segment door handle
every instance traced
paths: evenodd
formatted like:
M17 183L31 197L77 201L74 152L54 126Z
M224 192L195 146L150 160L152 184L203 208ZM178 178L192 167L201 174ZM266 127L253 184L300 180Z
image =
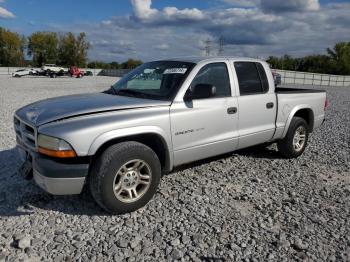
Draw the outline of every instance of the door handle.
M266 104L266 108L269 109L270 109L274 107L274 103L272 102L270 102Z
M227 109L227 113L229 114L233 114L237 113L237 107L231 107Z

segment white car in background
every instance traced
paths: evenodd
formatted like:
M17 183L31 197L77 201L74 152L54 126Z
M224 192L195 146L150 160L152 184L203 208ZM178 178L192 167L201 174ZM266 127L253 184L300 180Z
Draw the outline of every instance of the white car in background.
M50 72L53 73L63 73L65 70L65 68L60 67L54 64L46 64L41 68L42 70L42 71L50 73Z
M20 77L28 75L37 75L38 73L38 71L34 69L20 69L18 70L13 73L12 74L13 77Z

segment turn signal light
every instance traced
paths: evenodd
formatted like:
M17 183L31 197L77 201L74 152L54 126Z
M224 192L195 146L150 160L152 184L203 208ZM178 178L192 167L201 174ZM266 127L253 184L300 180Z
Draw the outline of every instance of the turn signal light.
M48 156L59 158L71 158L76 157L76 154L74 150L62 150L60 151L48 149L40 147L39 146L38 150L40 153Z
M329 102L327 98L325 101L324 108L325 111L329 106Z

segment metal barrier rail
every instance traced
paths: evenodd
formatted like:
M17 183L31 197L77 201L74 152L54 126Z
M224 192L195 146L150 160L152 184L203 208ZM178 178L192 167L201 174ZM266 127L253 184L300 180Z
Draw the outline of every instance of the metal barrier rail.
M350 76L336 75L321 74L304 72L291 71L281 70L274 70L281 75L281 80L282 84L298 84L302 85L325 86L331 86L350 87Z
M336 75L321 74L304 72L293 71L281 70L274 70L281 75L281 80L282 84L297 84L302 85L325 86L331 86L350 87L350 76ZM93 75L100 75L109 76L120 77L129 72L131 70L119 69L110 69L106 70L96 69L82 69L85 70L93 71ZM0 75L9 75L21 68L17 67L0 67Z

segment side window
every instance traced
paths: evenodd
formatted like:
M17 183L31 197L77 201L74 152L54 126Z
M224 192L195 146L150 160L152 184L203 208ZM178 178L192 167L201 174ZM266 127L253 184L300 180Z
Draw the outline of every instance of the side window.
M248 62L235 62L234 64L238 79L240 92L241 95L258 94L265 93L268 89L268 83L266 75L264 69L260 63ZM260 69L258 68L260 64Z
M226 64L224 63L212 63L207 65L200 69L200 70L194 79L191 84L191 88L199 84L208 84L212 85L216 87L216 96L214 97L226 97L231 96L231 92L230 81Z
M260 63L256 63L257 68L258 70L262 85L264 92L268 92L269 88L269 85L265 70L262 64Z

